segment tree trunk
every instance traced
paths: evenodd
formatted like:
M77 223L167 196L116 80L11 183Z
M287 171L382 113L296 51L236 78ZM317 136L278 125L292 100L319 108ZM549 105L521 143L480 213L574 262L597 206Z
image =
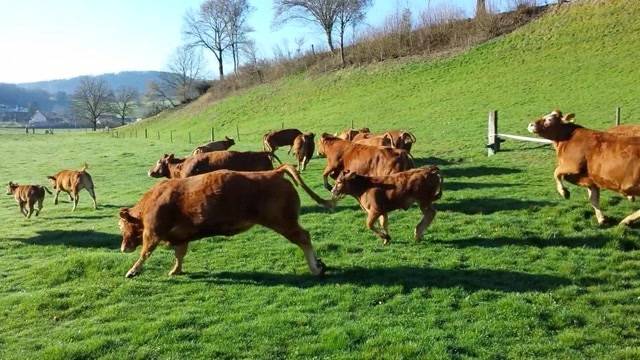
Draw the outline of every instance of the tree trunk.
M97 129L97 118L94 118L92 122L93 128L94 133Z
M476 17L487 14L486 13L486 0L476 0Z
M335 50L334 45L333 47L332 33L330 28L329 30L325 30L326 32L327 39L330 50L333 53Z
M344 48L344 31L345 30L341 29L340 36L340 52L342 64L343 69L345 67L346 67L345 55Z
M224 80L224 76L223 61L223 52L222 50L218 50L218 54L219 70L219 76L220 80Z
M126 125L125 124L125 116L122 116L121 119L122 126Z

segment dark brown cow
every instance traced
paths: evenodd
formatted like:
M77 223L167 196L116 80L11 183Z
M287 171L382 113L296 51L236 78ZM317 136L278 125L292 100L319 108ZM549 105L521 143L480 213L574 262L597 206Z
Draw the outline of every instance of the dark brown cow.
M347 140L352 141L356 135L363 133L370 133L370 129L368 128L363 128L359 129L347 129L342 132L338 134L335 134L335 136L344 140Z
M183 179L173 179L162 181L151 188L134 207L121 209L119 225L123 236L121 251L126 252L134 251L138 245L142 245L140 258L127 273L127 278L137 275L145 262L160 242L167 242L175 248L176 263L169 275L181 274L183 261L189 242L205 237L222 235L229 236L241 233L248 230L256 224L272 229L300 247L303 251L311 272L315 275L322 275L326 266L317 258L311 242L309 233L299 225L300 198L294 186L284 178L284 174L288 175L308 193L317 203L328 207L333 206L333 202L322 199L306 186L295 169L290 165L283 165L274 170L261 172L239 172L223 170Z
M72 211L75 211L79 198L79 190L86 189L93 201L94 209L97 209L96 194L95 196L94 186L91 175L85 170L89 167L86 163L79 171L71 170L64 170L59 172L52 176L47 176L52 186L55 191L54 204L58 204L58 198L61 191L66 192L73 203Z
M196 155L202 153L217 151L228 150L231 146L235 145L234 139L225 136L224 140L210 142L206 144L196 147L192 153L192 155Z
M157 161L156 165L148 171L148 176L158 178L162 177L173 178L183 178L223 169L238 171L261 171L273 169L272 157L279 161L275 155L267 152L248 152L226 151L216 151L214 152L204 153L185 158L175 158L174 154L164 155L161 159Z
M293 152L295 156L298 161L298 166L301 171L304 171L311 158L312 158L315 151L314 133L304 133L296 137L294 141L293 148Z
M357 199L360 205L367 214L366 225L383 240L383 244L387 245L391 239L388 230L388 213L394 210L402 209L407 210L412 204L417 202L423 214L422 218L415 228L414 235L416 241L422 240L425 229L433 222L436 212L432 204L442 196L442 177L437 167L432 166L409 170L385 176L364 176L345 170L338 177L332 191L334 198L338 199L346 195L350 195ZM381 229L375 229L375 223L378 219Z
M341 171L346 170L357 173L361 175L378 176L389 175L394 173L411 169L414 165L407 152L403 150L370 146L353 143L325 133L321 137L318 143L319 151L327 156L327 164L323 172L324 185L328 190L332 189L328 182L328 175L335 180Z
M410 132L399 130L393 130L385 133L385 135L389 136L391 140L391 146L398 149L402 149L411 152L412 145L416 143L416 137Z
M37 208L35 211L35 216L38 216L43 206L43 202L45 195L45 191L50 194L53 194L49 189L43 186L35 185L19 185L10 181L7 187L7 195L13 195L20 208L20 212L27 218L30 218L34 211L34 207L37 203Z
M599 207L599 201L600 189L609 189L628 197L640 195L640 142L640 138L623 136L588 129L573 123L574 114L563 115L561 111L557 110L528 125L529 131L552 141L556 150L558 164L554 172L557 191L565 198L569 198L570 194L563 184L563 180L587 188L590 201L599 224L605 223L605 217ZM636 211L622 220L620 224L628 225L640 217L640 211Z
M290 147L288 152L290 154L295 138L303 133L299 129L284 129L282 130L272 131L268 133L263 136L263 150L274 153L279 147L288 146Z

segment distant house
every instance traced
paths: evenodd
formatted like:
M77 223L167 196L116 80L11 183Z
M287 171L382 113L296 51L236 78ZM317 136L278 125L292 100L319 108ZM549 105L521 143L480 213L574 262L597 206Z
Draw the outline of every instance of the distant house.
M34 127L39 127L46 126L48 121L47 117L38 110L34 114L31 118L29 122L29 126Z

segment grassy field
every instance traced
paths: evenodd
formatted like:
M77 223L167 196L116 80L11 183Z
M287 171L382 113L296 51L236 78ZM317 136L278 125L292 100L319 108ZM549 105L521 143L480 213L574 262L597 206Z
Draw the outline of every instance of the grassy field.
M120 131L117 139L106 134L0 135L0 151L8 155L0 166L3 181L45 184L47 176L62 168L77 168L87 161L96 186L99 209L94 211L87 193L82 193L78 210L74 214L66 200L54 207L50 196L40 217L24 221L10 196L0 198L0 217L6 221L0 240L0 358L302 358L640 358L640 234L636 228L598 227L583 190L572 186L572 199L563 201L555 192L552 177L555 153L547 146L507 142L497 156L486 158L486 112L501 109L501 131L523 134L529 121L555 107L578 113L577 121L595 129L612 126L614 106L623 106L623 122L640 122L637 86L640 73L634 62L640 45L640 5L630 0L571 7L550 15L510 35L452 59L429 63L414 61L382 64L311 78L302 75L258 88L216 104L200 103ZM420 217L417 208L390 215L391 245L386 247L364 227L364 215L353 199L345 199L333 213L319 208L302 192L302 225L309 230L319 255L331 269L323 280L310 276L300 250L274 233L259 227L233 238L206 239L193 243L185 260L185 276L167 277L173 258L172 251L158 248L139 277L128 281L123 277L138 255L119 253L118 208L134 204L156 180L146 177L146 170L164 153L187 154L192 147L185 139L190 130L194 141L206 139L213 123L218 137L234 134L237 123L241 132L238 149L259 149L262 132L285 125L321 132L347 127L351 121L374 130L396 127L412 129L419 139L414 152L419 164L439 164L445 176L444 196L436 205L438 216L420 244L412 240L413 227ZM618 221L638 206L612 193L603 194L604 213ZM320 195L329 196L320 185L324 159L313 159L303 177ZM174 143L169 143L169 130L175 130ZM146 126L151 139L141 137ZM293 160L280 150L282 159Z

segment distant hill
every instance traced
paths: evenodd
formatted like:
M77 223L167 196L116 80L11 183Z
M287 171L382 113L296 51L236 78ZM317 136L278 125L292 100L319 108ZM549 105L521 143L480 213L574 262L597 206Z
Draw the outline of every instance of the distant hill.
M113 90L123 86L132 87L136 89L141 93L145 93L147 85L150 81L158 79L162 72L156 71L123 71L125 72L102 74L94 77L105 79ZM72 94L78 85L82 77L73 77L75 78L35 82L17 84L19 87L32 90L43 90L49 93L54 94L58 92L64 92L68 94Z

